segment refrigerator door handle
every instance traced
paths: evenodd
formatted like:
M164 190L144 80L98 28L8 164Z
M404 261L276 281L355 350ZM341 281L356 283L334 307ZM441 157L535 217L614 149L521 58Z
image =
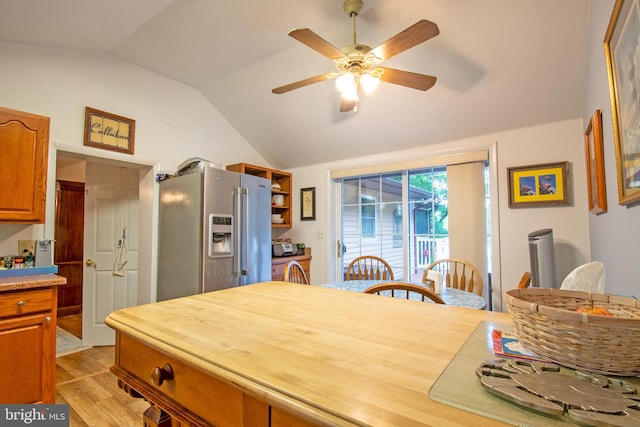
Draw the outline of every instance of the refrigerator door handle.
M244 276L248 276L249 260L249 233L250 229L249 224L250 218L249 211L250 213L249 206L250 200L248 188L242 188L242 194L245 201L243 204L244 211L243 212L244 239L244 243L243 247L244 251L243 257L244 263L244 267L240 273Z
M242 267L241 250L242 252L241 240L241 236L242 232L241 228L242 216L243 212L242 211L242 187L238 187L236 190L235 223L235 243L234 256L235 264L234 268L235 272L238 276L241 275Z

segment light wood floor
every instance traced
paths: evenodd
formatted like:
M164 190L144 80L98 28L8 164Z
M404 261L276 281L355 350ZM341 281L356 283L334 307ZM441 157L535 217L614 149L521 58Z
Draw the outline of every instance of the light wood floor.
M114 360L114 346L105 347L96 347L56 358L56 403L62 404L67 402L70 406L70 427L97 426L143 426L142 414L150 405L143 399L131 397L117 386L117 378L108 371Z
M57 326L63 329L77 337L81 339L82 337L82 314L74 314L57 318Z

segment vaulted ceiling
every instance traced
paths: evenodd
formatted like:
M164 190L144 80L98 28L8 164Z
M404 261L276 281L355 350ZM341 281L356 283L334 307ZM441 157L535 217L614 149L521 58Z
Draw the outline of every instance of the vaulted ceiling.
M449 141L521 127L581 117L586 77L589 0L364 0L364 7L357 19L357 41L374 47L418 21L425 18L437 24L441 34L384 62L385 66L438 77L435 86L425 92L383 82L373 94L362 96L357 112L339 113L339 96L333 81L324 81L277 96L270 91L275 87L334 70L332 61L287 35L292 28L309 28L338 48L352 44L352 22L343 9L343 0L260 0L244 2L213 0L1 0L0 41L105 52L167 76L199 90L229 122L271 165L282 169Z

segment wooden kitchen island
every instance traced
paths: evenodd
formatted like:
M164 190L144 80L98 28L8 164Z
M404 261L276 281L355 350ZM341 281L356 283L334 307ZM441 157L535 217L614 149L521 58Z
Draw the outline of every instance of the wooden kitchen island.
M138 393L179 421L186 424L225 426L434 426L505 425L500 422L430 400L428 390L481 320L510 322L507 314L447 306L282 282L268 282L119 310L107 316L106 323L116 331L116 355L111 371L117 376L120 386L134 395Z

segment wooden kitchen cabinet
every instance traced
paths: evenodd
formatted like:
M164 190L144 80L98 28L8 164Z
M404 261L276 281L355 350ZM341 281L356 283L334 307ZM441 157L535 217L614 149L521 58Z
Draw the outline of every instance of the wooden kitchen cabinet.
M307 277L308 282L311 283L310 269L311 255L311 248L305 246L305 250L303 255L290 256L286 257L272 257L272 281L280 281L284 280L284 272L286 264L290 261L296 260L302 267Z
M66 278L55 275L46 274L30 276L5 278L0 278L0 352L3 356L3 361L0 365L0 376L3 380L0 386L0 402L7 404L55 403L56 334L56 315L58 286L66 283Z
M282 195L285 203L281 206L277 206L272 202L272 214L280 214L284 222L280 224L272 223L272 228L290 228L292 225L292 209L293 203L292 188L292 174L288 172L276 170L244 163L227 165L226 169L237 172L262 177L270 180L272 184L278 184L281 188L278 190L272 188L272 195Z
M49 118L33 114L0 107L0 223L44 223L45 217L47 168L48 164Z

